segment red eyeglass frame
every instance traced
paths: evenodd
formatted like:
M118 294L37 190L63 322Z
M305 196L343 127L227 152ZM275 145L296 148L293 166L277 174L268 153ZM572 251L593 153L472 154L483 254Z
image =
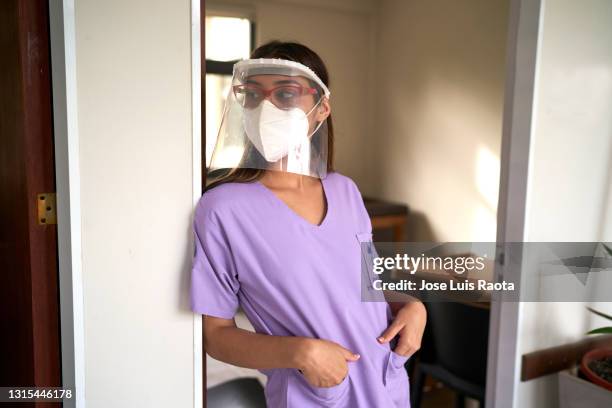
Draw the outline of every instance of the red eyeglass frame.
M302 90L300 96L311 94L317 94L318 92L316 88L310 87L305 87L301 85L297 84L290 84L280 85L267 90L262 87L256 85L243 84L237 85L231 86L235 95L238 89L256 89L264 94L264 99L268 98L276 90L282 88L298 88Z

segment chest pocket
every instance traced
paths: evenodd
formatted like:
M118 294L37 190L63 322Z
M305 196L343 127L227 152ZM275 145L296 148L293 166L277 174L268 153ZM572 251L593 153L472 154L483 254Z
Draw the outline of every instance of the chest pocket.
M361 256L362 295L369 297L375 292L379 292L374 289L374 282L379 279L378 275L374 272L375 260L378 256L376 249L372 240L372 233L368 232L357 233L356 238L359 243Z

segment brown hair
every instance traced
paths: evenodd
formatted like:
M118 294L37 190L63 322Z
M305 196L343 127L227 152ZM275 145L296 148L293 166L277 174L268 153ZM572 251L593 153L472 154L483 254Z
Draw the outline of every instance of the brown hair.
M301 44L294 42L283 42L274 40L262 45L254 50L250 56L251 59L260 58L278 58L298 62L312 69L325 85L329 88L329 77L327 69L321 57L309 48ZM207 186L204 190L208 190L223 183L234 182L251 182L257 180L262 177L265 170L253 168L240 168L229 169ZM326 120L327 130L327 172L333 171L333 146L334 142L332 117L330 113Z

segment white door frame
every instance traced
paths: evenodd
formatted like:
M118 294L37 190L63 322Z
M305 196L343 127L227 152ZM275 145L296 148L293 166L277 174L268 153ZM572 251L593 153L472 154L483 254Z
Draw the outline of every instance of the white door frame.
M201 19L202 11L200 5L200 0L191 0L191 58L192 112L192 180L193 204L196 205L202 194L202 164L202 113L201 77L202 73L201 64L201 47L202 43L201 32ZM194 312L193 319L193 356L194 370L193 374L194 386L194 408L200 408L204 406L203 396L206 374L203 370L203 335L202 315Z
M63 403L66 408L85 408L85 381L84 316L81 238L81 208L77 95L75 19L75 7L74 0L49 0L49 11L52 94L57 204L58 258L61 345L62 381L63 387L70 387L74 393L73 397Z
M502 248L501 244L507 242L525 242L526 204L527 200L531 145L531 135L535 124L534 109L536 102L537 70L542 27L543 0L510 0L510 14L508 34L505 95L503 121L500 184L497 217L497 237L498 249ZM518 387L520 367L520 356L517 352L522 307L520 302L505 301L503 295L491 304L486 395L486 406L500 408L513 408L516 404L516 391ZM521 281L521 266L511 268L498 252L495 267L495 277L500 281L504 279L516 282L519 289Z

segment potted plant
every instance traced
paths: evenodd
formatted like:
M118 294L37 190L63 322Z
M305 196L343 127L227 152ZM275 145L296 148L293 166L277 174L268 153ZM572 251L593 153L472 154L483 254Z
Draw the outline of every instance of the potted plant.
M586 353L582 358L580 368L585 377L592 382L609 390L612 391L612 348L596 348ZM589 335L598 334L612 334L612 326L608 326L595 329L588 332ZM612 316L603 313L588 307L587 308L589 311L612 322Z
M579 370L581 375L578 375L576 368L565 370L559 373L559 401L561 408L604 407L612 407L612 348L598 347L589 351L581 357ZM586 335L612 334L612 326L606 326L589 331ZM587 307L589 311L612 322L612 316ZM612 257L612 249L603 243L604 250Z
M612 348L595 348L584 354L580 361L579 374L576 368L565 370L559 373L559 403L561 408L606 407L612 407L612 384L609 377L611 368L612 358ZM603 334L612 333L612 327L604 327L589 331L588 335L595 334ZM588 308L592 312L607 319L612 320L612 316L607 315L598 311Z

